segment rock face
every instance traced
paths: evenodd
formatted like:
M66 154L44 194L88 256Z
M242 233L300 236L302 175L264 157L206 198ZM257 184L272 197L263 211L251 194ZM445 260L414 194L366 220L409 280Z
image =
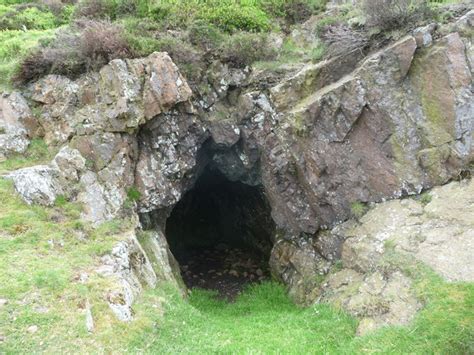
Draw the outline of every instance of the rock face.
M354 203L371 203L416 194L457 177L473 163L474 103L472 89L473 52L471 40L473 11L448 30L435 33L433 28L423 28L356 63L339 63L337 59L309 65L275 85L248 69L233 69L219 63L212 65L206 82L194 94L166 53L156 53L142 59L112 61L98 73L86 75L75 81L59 76L47 76L31 86L27 96L38 108L38 123L47 142L65 147L50 165L20 170L11 174L17 190L28 203L52 204L59 194L84 203L84 219L96 224L121 216L125 206L158 231L165 231L166 217L207 167L217 169L230 180L262 188L270 206L272 218L277 228L271 260L272 273L287 284L294 299L301 303L311 303L319 296L318 280L341 255L342 238L335 230L318 233L348 219ZM0 118L4 121L22 122L24 128L6 132L23 132L20 137L29 137L28 109L17 94L1 100ZM379 284L377 299L385 297L400 285L410 285L403 275L362 275L364 269L354 267L358 282ZM170 255L164 248L154 259L165 260ZM344 244L343 256L347 252L350 244ZM127 305L133 299L124 293ZM392 305L384 305L381 310L391 309ZM17 151L25 149L19 142ZM412 310L419 308L413 300Z
M96 269L96 272L113 280L116 287L108 291L107 296L107 300L110 307L119 320L125 321L129 321L133 319L132 303L145 287L155 287L157 283L166 281L173 283L182 290L184 290L183 285L179 271L179 267L168 249L167 243L163 233L156 232L152 233L135 233L133 230L125 233L121 241L115 246L110 255L103 256L101 266Z
M85 160L78 151L67 146L62 148L50 164L30 167L16 170L5 177L12 180L15 188L18 192L28 204L38 204L48 206L52 206L58 196L62 196L72 198L77 192L78 186L74 186L79 182L79 177L85 169Z
M388 256L392 253L421 262L430 267L448 281L474 281L474 266L472 262L472 251L474 247L474 180L466 180L461 182L453 182L445 186L434 188L425 198L394 200L377 205L361 218L360 222L347 221L332 231L344 240L341 258L343 269L329 275L323 284L321 299L343 308L355 316L362 318L358 333L363 334L382 325L407 324L421 307L421 303L416 299L410 278L402 273L401 266L393 262Z
M5 94L0 96L0 160L14 153L24 153L29 145L29 138L38 134L39 126L30 109L25 99L17 91L9 95Z

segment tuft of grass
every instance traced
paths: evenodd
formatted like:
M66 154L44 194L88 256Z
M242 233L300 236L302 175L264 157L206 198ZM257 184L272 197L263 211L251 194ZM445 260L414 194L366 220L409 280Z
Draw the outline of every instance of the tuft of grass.
M430 193L428 192L423 192L419 197L419 201L420 201L422 205L426 205L430 203L432 201L432 197Z
M43 140L39 138L36 138L31 141L29 146L27 150L24 154L18 154L11 157L7 160L0 162L0 175L10 171L22 168L39 164L45 164L50 162L53 157L55 153L54 149L49 148Z
M352 216L357 219L359 219L364 215L367 213L368 209L369 209L367 205L359 201L357 201L352 203L351 204L351 208L350 206Z

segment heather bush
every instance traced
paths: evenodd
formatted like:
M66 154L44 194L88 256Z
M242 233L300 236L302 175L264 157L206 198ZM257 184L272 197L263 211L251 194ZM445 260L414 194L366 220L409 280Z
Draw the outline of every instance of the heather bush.
M128 58L133 57L134 53L124 37L122 27L106 21L83 20L74 24L71 29L64 31L59 31L55 39L49 42L29 55L22 61L13 81L19 84L24 84L48 74L59 74L74 77L90 70L96 70L110 61L117 58Z
M362 10L366 17L366 24L370 27L374 27L384 31L413 27L418 22L432 16L431 11L427 1L425 0L364 0L362 3Z
M220 49L220 55L222 60L236 67L245 67L257 61L262 61L274 59L277 55L276 49L272 47L268 36L264 34L260 34L241 32L228 37L223 43Z

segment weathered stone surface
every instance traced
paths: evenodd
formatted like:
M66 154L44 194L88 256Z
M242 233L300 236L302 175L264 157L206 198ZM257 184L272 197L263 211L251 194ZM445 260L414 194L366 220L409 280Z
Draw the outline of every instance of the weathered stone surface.
M40 165L17 170L7 175L7 178L13 180L14 187L21 197L29 204L53 205L57 197L61 195L68 198L74 196L77 192L78 188L76 184L79 180L81 174L85 169L85 160L77 150L67 147L63 147L58 153L49 165Z
M26 203L31 204L35 203L43 205L53 205L57 196L63 194L63 189L59 180L59 171L47 165L41 165L18 170L6 176L7 178L12 180L16 190L25 201Z
M39 128L36 118L33 115L25 99L17 92L0 95L0 157L4 157L16 153L21 153L25 152L32 137L38 134Z
M140 212L147 212L157 209L172 206L179 201L182 195L191 185L197 175L199 150L202 144L208 136L207 132L201 127L197 118L189 114L177 112L172 112L161 115L142 128L138 139L140 152L137 163L135 183L141 193Z
M163 112L167 111L177 103L188 101L191 96L191 90L177 68L166 53L154 53L146 58L130 60L114 60L101 69L99 73L93 73L75 81L56 75L50 75L40 80L30 88L32 100L44 104L40 120L46 132L45 138L48 143L64 143L71 137L75 135L91 135L98 131L111 132L134 132L142 124Z
M363 275L349 269L345 269L329 276L324 285L322 301L329 302L336 306L344 309L354 316L362 319L358 327L357 334L362 335L386 325L401 325L408 324L414 317L417 311L421 308L421 304L416 298L411 288L411 280L398 271L387 275L377 271Z
M298 238L294 238L290 241L286 240L280 240L276 242L271 254L270 265L273 276L287 285L289 290L289 295L296 303L307 305L312 304L319 294L319 283L321 276L328 272L330 267L331 263L323 258L316 250L311 239Z
M418 193L423 189L443 183L456 176L473 158L472 140L474 109L470 87L472 82L463 42L457 33L442 38L430 47L415 54L416 40L409 36L369 57L352 73L331 84L313 92L289 86L293 95L288 111L278 114L279 123L267 137L262 149L264 157L262 166L263 184L269 194L277 225L313 234L321 225L330 225L349 216L350 206L354 201L369 202ZM285 101L286 91L279 88ZM299 85L299 81L291 80L292 85Z
M104 276L114 280L115 287L107 292L107 300L111 309L118 319L124 321L131 321L133 318L133 311L132 306L135 299L145 287L155 287L158 281L172 281L178 288L182 283L180 279L179 269L174 269L176 263L167 257L173 257L170 253L165 259L163 253L168 249L166 242L162 235L156 234L146 237L145 248L143 248L137 236L137 232L133 231L129 231L124 233L121 239L112 250L111 254L103 257L101 266L95 271Z
M398 251L408 253L433 268L448 280L467 281L474 281L474 266L472 262L472 247L474 247L474 184L472 180L459 183L451 183L442 187L435 188L429 192L432 199L425 207L421 202L409 199L390 201L377 206L361 219L361 225L349 227L341 232L348 238L343 247L342 258L344 266L365 272L376 268L385 253L386 245L391 245Z
M382 326L392 324L407 324L421 307L421 303L416 299L410 278L399 271L400 265L386 255L395 252L426 264L449 281L474 281L474 265L472 261L472 251L474 247L474 180L465 180L432 189L429 193L431 201L427 202L429 198L394 200L377 205L361 218L359 223L347 222L337 227L334 233L340 235L345 241L342 246L342 270L329 275L323 284L321 291L321 299L343 308L352 314L362 319L358 331L360 335Z

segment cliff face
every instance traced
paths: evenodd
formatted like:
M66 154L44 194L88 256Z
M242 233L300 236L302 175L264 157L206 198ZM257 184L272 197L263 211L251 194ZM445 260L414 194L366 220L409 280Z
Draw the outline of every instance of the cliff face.
M155 53L144 59L112 61L98 73L87 75L75 81L59 76L48 76L33 84L23 96L17 93L2 96L0 103L0 153L6 155L25 150L30 138L42 134L47 142L62 148L51 164L23 169L9 174L17 190L28 203L53 204L58 195L84 203L84 219L96 224L131 213L140 217L143 226L164 231L167 216L186 191L190 189L206 167L217 169L230 180L263 187L276 228L271 263L273 274L288 284L295 301L309 303L316 297L317 276L326 273L333 261L339 257L342 240L316 233L349 218L353 203L371 203L413 194L456 178L474 162L473 136L474 127L472 23L474 14L471 10L448 31L433 33L433 28L424 28L365 58L354 68L338 68L337 59L309 65L273 86L265 85L265 73L233 69L215 63L205 86L200 93L193 93L177 68L166 53ZM130 210L129 191L138 190L140 198ZM28 105L35 108L39 118L34 120Z

